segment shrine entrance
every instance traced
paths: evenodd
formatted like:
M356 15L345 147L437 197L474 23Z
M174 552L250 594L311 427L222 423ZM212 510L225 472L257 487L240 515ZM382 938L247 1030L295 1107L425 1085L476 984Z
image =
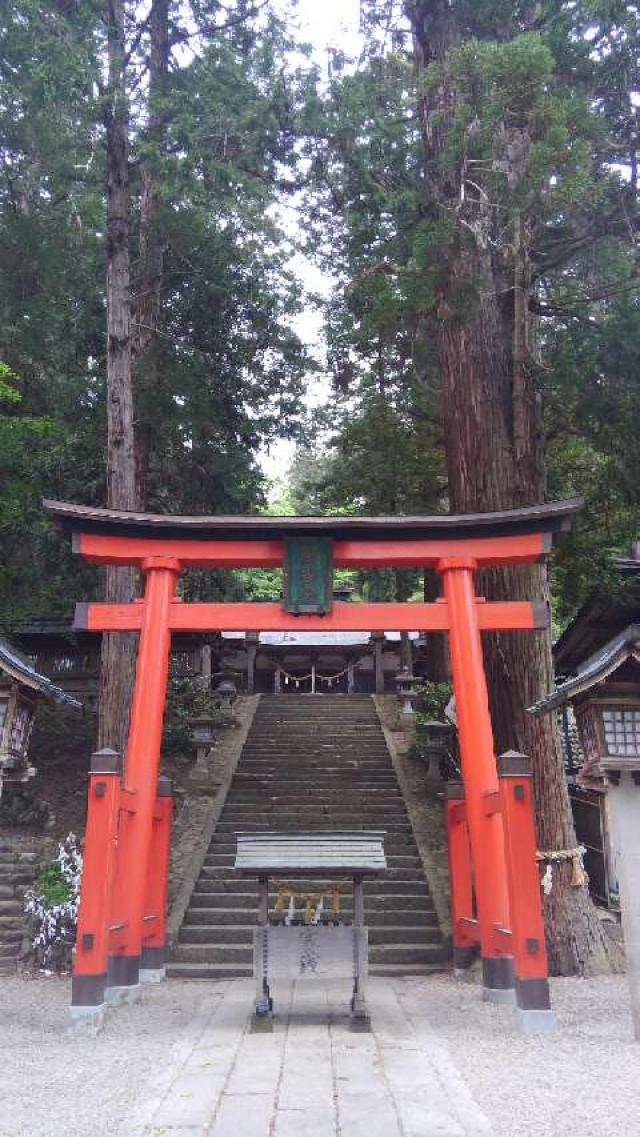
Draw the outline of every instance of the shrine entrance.
M554 533L567 529L579 503L571 501L500 513L406 517L182 517L118 512L47 500L45 510L61 529L72 534L74 551L93 564L136 566L145 577L144 598L129 604L78 604L74 626L98 632L139 632L137 668L124 770L113 752L97 754L91 771L82 885L73 980L72 1013L98 1028L105 1003L135 998L141 982L162 977L165 951L166 882L171 818L170 789L158 772L172 632L214 631L383 632L387 629L448 632L463 779L448 804L454 962L457 969L469 962L474 945L480 945L485 999L516 1002L524 1029L544 1029L550 1014L546 957L536 861L530 773L523 755L507 754L496 763L482 652L482 632L546 629L549 618L548 605L534 601L488 602L474 591L477 569L542 562L549 556ZM431 603L332 603L333 568L365 569L421 567L435 568L442 582L443 597ZM285 568L283 603L183 603L176 591L180 573L191 568Z

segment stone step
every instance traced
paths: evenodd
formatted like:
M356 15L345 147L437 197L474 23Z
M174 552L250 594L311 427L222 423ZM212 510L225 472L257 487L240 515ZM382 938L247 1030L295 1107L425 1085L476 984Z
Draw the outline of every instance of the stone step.
M257 922L257 905L243 908L236 906L221 907L212 905L208 896L193 893L185 920L186 924L203 923L229 926L234 925L254 926ZM381 926L433 927L436 919L433 908L421 902L420 907L392 907L385 905L378 909L367 904L365 911L365 921L368 926ZM343 906L341 915L348 922L350 910Z
M257 890L247 890L241 893L221 890L219 882L198 879L193 894L193 898L206 898L210 907L254 909L257 905ZM405 908L414 904L423 909L432 907L432 901L425 884L423 894L418 896L396 892L382 893L366 893L365 911L377 911L383 908L388 911L398 908ZM341 910L348 913L351 909L351 894L347 893L341 896ZM277 893L273 892L270 895L270 904L275 904Z
M23 931L25 924L25 919L23 915L14 914L16 915L0 915L0 941L6 932Z
M237 925L227 926L196 924L185 925L180 929L179 944L212 944L219 943L252 945L254 930L252 926ZM386 927L369 927L368 932L369 944L442 944L442 933L435 922L431 927L405 927L394 925Z
M362 823L354 823L351 818L343 818L333 816L331 825L327 823L323 825L317 820L309 821L307 826L299 824L285 826L289 833L301 832L313 832L332 831L337 829L357 831L371 829L373 826ZM235 834L239 832L258 833L273 831L275 827L265 822L248 819L240 826L237 821L222 820L218 823L217 832ZM413 838L412 830L408 820L404 822L387 822L384 827L387 833L398 836L403 835Z
M21 885L23 886L32 884L36 874L33 869L25 868L15 868L4 870L0 867L0 887L12 885L14 886Z
M3 931L0 934L0 952L7 951L15 953L21 944L23 937L23 930L16 929L15 931Z
M253 944L207 943L180 943L171 950L171 962L206 963L237 963L253 966ZM417 964L438 961L442 956L442 946L438 944L429 944L417 945L413 944L383 945L369 944L369 959L371 964L380 963L398 964L403 963Z
M0 898L0 917L23 913L23 904L17 899L6 899Z
M316 803L302 803L290 804L265 800L257 808L255 803L247 804L226 803L222 816L229 821L237 819L254 818L258 816L262 819L278 818L293 813L302 820L311 819L316 815L321 819L325 816L336 816L346 819L361 820L363 824L372 819L382 819L392 823L406 822L406 811L399 808L398 803L387 805L372 803L357 809L349 803L320 801Z
M200 980L217 980L231 978L251 978L253 974L252 967L240 965L185 963L169 963L166 972L168 978ZM373 976L387 977L406 976L421 976L440 972L446 967L446 958L442 960L427 964L376 964L369 967L369 974Z
M227 872L229 877L234 876L234 866L236 854L236 841L217 845L210 845L204 861L207 866L231 871ZM417 852L407 855L387 854L386 858L388 869L386 875L404 869L417 871L422 879L423 871L421 862ZM409 846L403 846L406 850Z
M253 970L252 966L248 966L221 964L205 964L169 963L166 968L166 978L206 980L219 980L229 978L252 978Z
M390 869L380 881L365 880L365 897L370 893L390 893L395 890L401 893L418 893L424 889L427 890L422 869ZM203 880L218 881L222 888L233 893L245 893L249 888L258 889L258 877L240 878L224 869L211 868L206 859L199 877ZM309 891L331 885L335 880L324 880L302 881L296 881L296 888L305 888ZM346 881L347 878L333 878Z
M357 789L346 790L333 789L329 786L321 790L315 786L304 789L290 789L288 780L278 787L270 786L264 789L249 790L245 789L232 789L226 800L226 804L248 806L253 810L262 803L283 802L289 805L314 805L318 802L346 802L356 806L361 803L361 791ZM393 805L404 809L405 804L399 789L394 790L389 788L380 789L374 786L366 786L366 792L370 805Z

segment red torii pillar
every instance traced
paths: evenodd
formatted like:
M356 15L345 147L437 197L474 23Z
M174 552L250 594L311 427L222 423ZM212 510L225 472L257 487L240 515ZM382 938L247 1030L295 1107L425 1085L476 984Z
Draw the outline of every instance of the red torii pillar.
M145 577L145 592L129 731L124 768L124 792L131 795L133 815L123 834L124 839L119 858L126 873L126 886L122 889L120 918L126 926L123 948L109 958L107 999L112 1002L134 997L138 989L140 971L156 971L158 966L158 952L143 948L145 899L150 872L150 857L163 721L167 686L171 637L169 619L170 606L175 594L176 579L180 572L180 564L175 558L149 557L141 564Z
M483 995L489 1001L513 1001L514 975L510 935L509 892L506 868L502 819L500 812L488 812L487 805L491 796L498 794L498 780L492 726L490 716L473 576L478 564L471 558L448 558L437 564L449 609L451 669L456 703L456 714L470 838L475 875L475 890L478 915L483 973Z

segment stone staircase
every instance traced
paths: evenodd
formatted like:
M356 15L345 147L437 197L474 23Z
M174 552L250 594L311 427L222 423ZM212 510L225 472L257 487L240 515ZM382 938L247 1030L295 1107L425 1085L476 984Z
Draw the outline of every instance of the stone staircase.
M262 696L238 764L221 817L208 850L167 969L169 976L211 979L252 975L252 933L256 920L256 881L238 879L233 870L237 831L330 829L384 829L388 871L383 879L365 882L365 917L369 930L370 973L380 975L422 974L443 966L445 949L412 829L377 714L371 696ZM296 890L320 891L321 881L296 881ZM342 898L343 919L351 919L351 896Z
M27 932L27 924L24 912L23 898L25 890L33 882L38 866L38 854L19 850L10 843L0 843L0 975L15 974L17 960L20 954L23 939Z

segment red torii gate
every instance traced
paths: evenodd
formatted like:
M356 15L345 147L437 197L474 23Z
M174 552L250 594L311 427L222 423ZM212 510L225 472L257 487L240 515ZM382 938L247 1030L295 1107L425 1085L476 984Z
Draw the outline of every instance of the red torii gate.
M530 778L521 756L505 757L499 782L488 703L481 632L545 629L549 618L547 604L527 601L487 602L475 594L474 573L483 568L541 562L549 556L554 533L567 529L580 501L571 500L526 509L473 515L366 517L183 517L95 509L49 500L43 506L59 527L73 535L73 549L92 564L131 565L141 570L145 579L144 598L129 604L78 604L74 626L88 630L140 632L136 677L123 776L110 751L96 755L90 781L84 865L73 981L72 1012L97 1029L106 1003L135 998L141 981L162 975L171 799L158 770L172 631L350 630L419 630L448 632L465 792L448 805L455 965L463 966L471 944L480 943L485 999L515 1001L528 1030L548 1022L550 1005L535 848ZM275 603L185 603L176 596L176 578L187 568L282 567L286 540L312 536L330 540L336 568L435 567L443 582L443 597L431 603L336 603L326 615L292 615Z

